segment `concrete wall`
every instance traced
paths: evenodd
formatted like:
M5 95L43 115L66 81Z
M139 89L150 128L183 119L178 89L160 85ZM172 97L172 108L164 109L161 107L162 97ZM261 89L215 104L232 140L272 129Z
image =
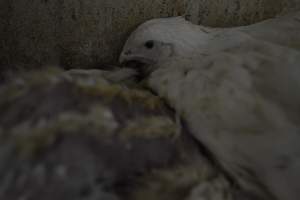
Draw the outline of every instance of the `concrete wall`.
M138 24L150 18L177 15L182 11L183 6L180 0L157 0L153 1L145 0L42 0L11 0L9 1L1 0L1 36L2 40L1 44L1 64L6 65L17 64L21 66L33 67L45 63L60 64L75 67L95 67L100 63L111 62L117 55L122 43L129 32Z
M2 71L6 68L11 68L15 66L31 68L47 64L58 64L65 67L79 68L98 67L104 63L114 63L119 53L121 47L128 34L139 24L148 19L156 17L163 17L179 15L187 9L187 17L195 23L203 23L207 25L218 26L227 26L249 24L273 16L277 13L283 12L291 8L298 9L300 4L300 0L151 0L38 0L0 0L0 34L1 38L0 49L0 66Z
M198 24L202 24L212 26L221 26L225 27L232 26L237 26L251 24L274 16L280 14L286 14L284 13L300 10L300 0L189 0L189 4L187 6L187 18L193 22Z

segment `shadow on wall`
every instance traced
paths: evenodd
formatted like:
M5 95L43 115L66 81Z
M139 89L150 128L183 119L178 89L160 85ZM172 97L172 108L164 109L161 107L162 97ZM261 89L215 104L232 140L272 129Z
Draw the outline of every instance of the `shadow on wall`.
M212 26L228 26L249 24L267 18L271 17L279 13L286 12L292 9L298 9L300 6L300 0L213 0L209 1L203 0L159 0L155 1L141 0L90 0L86 1L64 0L43 1L33 0L18 0L14 1L0 1L0 30L2 41L0 45L0 63L2 70L18 67L27 69L39 67L43 65L59 65L65 68L97 68L103 64L109 63L114 64L124 41L128 34L138 25L148 19L159 17L164 17L180 15L186 11L187 18L196 23L201 23Z

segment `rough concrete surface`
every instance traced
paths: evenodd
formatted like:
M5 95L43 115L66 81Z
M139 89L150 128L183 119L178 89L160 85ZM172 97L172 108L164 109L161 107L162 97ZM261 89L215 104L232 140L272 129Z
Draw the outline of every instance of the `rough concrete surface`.
M225 27L238 26L252 24L259 21L270 18L274 17L274 16L300 10L300 0L189 0L186 13L188 19L197 24L201 24L210 26Z
M110 62L117 57L123 41L129 32L138 24L148 19L155 17L163 17L177 15L182 11L181 1L175 0L158 0L154 1L142 0L80 0L54 0L50 1L44 0L17 0L7 1L1 0L1 46L1 65L14 65L35 67L45 63L58 64L68 67L97 67L97 64L104 62Z
M116 62L122 45L125 39L132 30L138 25L148 19L156 17L162 17L173 16L183 14L187 9L187 18L196 23L201 23L212 26L228 26L249 24L267 18L271 17L279 13L299 9L300 5L300 0L157 0L153 1L145 0L82 0L78 1L72 0L9 0L11 1L0 0L0 34L1 38L0 49L0 64L2 73L5 69L19 67L34 68L49 64L57 64L66 68L98 68L100 64Z

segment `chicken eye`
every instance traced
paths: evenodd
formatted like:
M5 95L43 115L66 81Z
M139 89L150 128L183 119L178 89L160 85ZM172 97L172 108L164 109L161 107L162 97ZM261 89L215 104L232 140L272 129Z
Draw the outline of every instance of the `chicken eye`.
M152 40L148 40L150 41L145 42L144 46L148 49L152 49L154 46L154 41Z

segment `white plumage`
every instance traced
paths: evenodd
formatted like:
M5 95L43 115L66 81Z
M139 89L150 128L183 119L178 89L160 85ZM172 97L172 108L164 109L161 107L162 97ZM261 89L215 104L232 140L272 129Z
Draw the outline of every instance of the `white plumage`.
M298 13L248 26L222 29L217 29L194 25L179 17L151 20L137 28L128 39L120 56L120 62L135 60L145 63L149 86L168 102L185 120L192 134L212 152L227 172L231 174L244 189L262 192L279 200L300 200L300 54L300 11Z

